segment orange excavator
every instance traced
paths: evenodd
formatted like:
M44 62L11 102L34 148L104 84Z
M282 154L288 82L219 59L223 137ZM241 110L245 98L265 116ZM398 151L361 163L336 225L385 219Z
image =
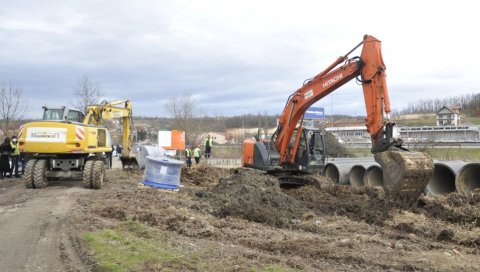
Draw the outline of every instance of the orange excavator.
M243 144L243 155L242 162L243 166L263 170L280 178L281 183L300 183L303 175L321 172L325 163L325 149L324 132L320 129L303 127L303 115L309 107L351 80L356 79L362 85L367 114L366 123L367 130L371 137L372 146L371 151L383 170L384 186L387 195L393 198L403 199L408 205L416 201L425 188L433 172L433 162L429 156L421 152L412 152L402 147L403 140L393 137L393 128L395 123L390 120L390 104L386 81L386 69L381 52L381 42L372 36L365 35L363 40L345 55L340 57L323 71L311 79L307 80L302 87L289 96L287 103L279 119L278 126L270 141L254 140L245 140ZM347 58L351 53L363 45L360 57Z

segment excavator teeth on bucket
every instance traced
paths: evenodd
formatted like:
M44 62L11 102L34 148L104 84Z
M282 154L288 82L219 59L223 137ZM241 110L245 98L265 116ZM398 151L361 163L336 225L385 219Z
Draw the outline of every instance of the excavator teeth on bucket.
M415 206L419 197L424 191L429 181L433 174L434 167L432 159L426 154L422 152L398 151L385 151L374 154L375 161L379 163L383 170L383 185L388 199L401 206Z

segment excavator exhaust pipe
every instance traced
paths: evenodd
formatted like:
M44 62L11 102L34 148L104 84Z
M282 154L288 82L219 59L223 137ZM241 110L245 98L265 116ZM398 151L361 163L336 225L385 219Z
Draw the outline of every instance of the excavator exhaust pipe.
M383 170L383 184L387 197L392 201L397 204L409 206L415 206L419 197L424 191L433 174L434 167L432 159L426 154L422 152L396 151L386 151L382 152L379 152L374 155L375 160L380 164Z
M463 166L459 171L456 181L456 187L458 192L466 196L470 195L475 191L480 189L480 163L470 163Z

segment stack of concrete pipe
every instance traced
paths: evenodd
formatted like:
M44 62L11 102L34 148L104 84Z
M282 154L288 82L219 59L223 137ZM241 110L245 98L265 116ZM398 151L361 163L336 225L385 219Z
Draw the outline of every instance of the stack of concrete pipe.
M480 163L468 163L461 161L434 161L434 173L425 190L426 194L434 196L436 195L457 192L464 195L468 195L477 189L480 189ZM374 161L373 157L365 158L337 158L328 160L322 174L337 184L348 185L357 188L364 186L383 186L383 173L379 164Z
M351 185L355 187L360 187L364 186L364 177L368 168L372 166L378 166L378 164L374 161L373 157L368 157L364 158L336 158L332 159L327 162L322 174L334 182L344 185Z

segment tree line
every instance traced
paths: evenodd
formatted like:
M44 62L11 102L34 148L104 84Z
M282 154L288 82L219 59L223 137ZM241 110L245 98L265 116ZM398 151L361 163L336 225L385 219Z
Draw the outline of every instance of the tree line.
M474 94L467 94L445 98L424 99L413 102L410 102L406 108L399 112L401 114L424 113L433 113L438 111L444 106L450 107L452 106L456 106L461 108L462 112L470 114L474 116L480 116L480 93Z
M8 136L12 133L16 133L19 126L24 121L25 114L28 108L28 101L24 96L22 87L17 83L13 81L0 81L0 130L4 136ZM85 111L87 105L97 104L102 96L100 84L91 80L85 75L77 80L72 88L72 92L74 101L70 102L72 107L80 110Z

